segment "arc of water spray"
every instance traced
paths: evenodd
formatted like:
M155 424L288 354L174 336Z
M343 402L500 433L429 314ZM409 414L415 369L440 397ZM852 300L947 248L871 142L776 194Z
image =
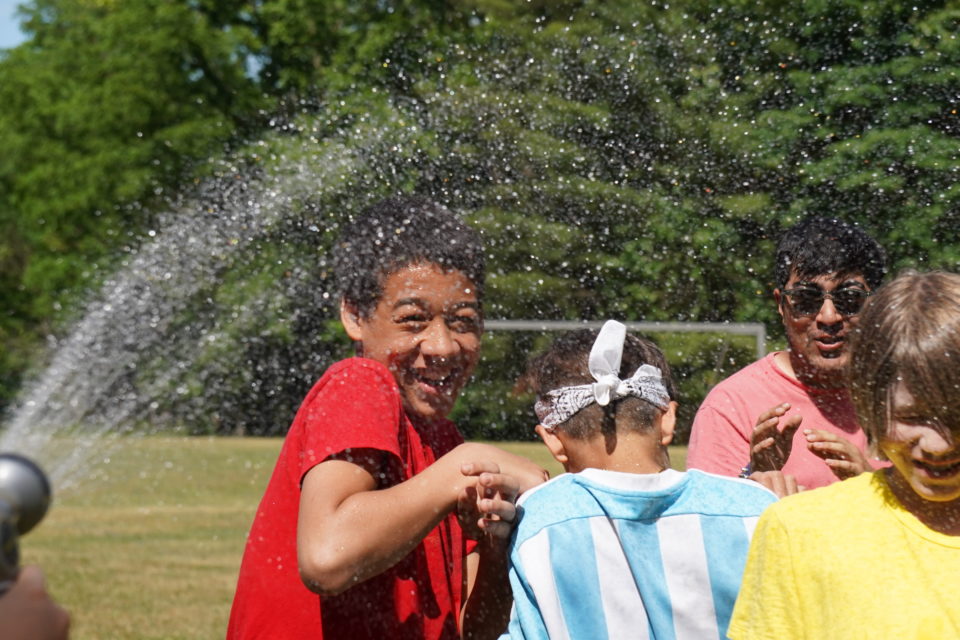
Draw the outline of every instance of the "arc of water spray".
M220 278L231 258L250 246L302 198L333 193L346 187L344 177L359 170L364 160L356 150L364 146L334 140L316 149L309 158L280 164L271 176L254 180L234 170L221 182L230 186L217 194L220 204L211 208L202 198L194 199L167 213L158 227L106 283L69 334L54 344L51 363L26 388L12 416L0 433L0 451L14 451L41 461L58 490L71 486L97 456L104 457L105 444L114 436L137 427L145 401L176 379L176 370L160 374L150 383L151 389L133 388L132 374L145 364L143 354L169 347L171 321L193 297L210 285L211 278ZM205 330L190 339L217 339ZM364 139L357 131L344 134L355 142Z

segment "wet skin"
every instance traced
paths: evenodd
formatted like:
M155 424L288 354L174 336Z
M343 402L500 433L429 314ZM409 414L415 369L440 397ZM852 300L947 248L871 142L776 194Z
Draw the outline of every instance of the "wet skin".
M409 265L390 274L383 283L383 294L373 312L364 318L345 305L341 312L341 318L349 336L362 345L362 356L385 364L396 380L406 409L410 414L427 420L446 417L477 364L483 324L482 314L474 285L464 274L455 270L445 271L430 262Z
M790 303L790 297L775 289L774 296L785 328L789 349L777 359L778 365L788 373L793 375L806 385L821 388L840 388L846 386L845 370L849 360L848 338L851 331L857 324L858 315L840 315L831 299L825 297L820 308L815 314L805 315L797 313ZM800 278L792 271L785 290L808 287L830 293L850 286L870 291L862 274L827 274L811 278Z
M892 396L893 404L891 420L886 433L881 440L881 447L898 472L914 492L926 501L947 502L960 499L960 430L948 428L940 424L930 412L916 402L913 396L902 383L897 383Z

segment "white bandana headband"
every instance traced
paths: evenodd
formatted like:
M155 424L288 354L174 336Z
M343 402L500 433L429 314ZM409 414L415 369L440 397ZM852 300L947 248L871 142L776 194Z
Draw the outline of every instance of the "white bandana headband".
M661 371L652 365L644 364L628 379L620 380L618 376L627 328L620 322L609 320L602 327L591 350L588 361L590 372L596 383L559 388L548 392L535 403L535 412L541 425L549 429L560 425L582 409L594 402L604 407L613 400L628 396L633 396L647 401L664 410L668 408L670 399L662 379Z

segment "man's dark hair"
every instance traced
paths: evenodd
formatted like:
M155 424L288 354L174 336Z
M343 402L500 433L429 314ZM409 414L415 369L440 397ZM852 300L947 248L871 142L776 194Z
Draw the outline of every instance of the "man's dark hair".
M482 301L485 271L483 246L478 233L467 225L456 215L441 205L424 197L404 196L382 200L370 206L345 226L333 251L334 270L340 297L363 317L368 317L376 307L382 295L385 278L409 265L420 263L434 264L446 271L455 270L462 272L475 286L478 301Z
M778 245L776 257L776 284L779 289L785 288L792 270L801 278L809 279L828 274L836 273L842 276L861 273L871 289L879 286L887 270L887 260L885 251L876 241L857 226L837 218L811 217L800 222L785 232Z
M589 371L589 354L600 330L582 329L563 334L542 354L530 360L522 384L540 398L550 391L563 387L595 383ZM593 403L576 413L558 427L574 439L586 439L599 430L614 429L649 431L661 410L649 402L632 396L617 399L603 407ZM640 366L649 364L660 369L664 385L672 401L677 399L677 390L668 364L661 350L649 340L626 333L618 376L623 380L633 375Z

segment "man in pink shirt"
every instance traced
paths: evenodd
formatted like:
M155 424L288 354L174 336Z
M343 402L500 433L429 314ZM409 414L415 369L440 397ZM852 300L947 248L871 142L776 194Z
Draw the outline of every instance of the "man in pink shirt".
M693 422L686 466L724 475L746 477L756 472L781 471L805 489L820 487L875 467L869 458L865 435L858 424L847 388L846 367L849 357L848 340L864 301L880 283L886 271L886 256L879 244L860 229L844 221L817 217L802 221L784 234L777 248L775 300L785 328L788 350L771 353L716 385L706 397Z

